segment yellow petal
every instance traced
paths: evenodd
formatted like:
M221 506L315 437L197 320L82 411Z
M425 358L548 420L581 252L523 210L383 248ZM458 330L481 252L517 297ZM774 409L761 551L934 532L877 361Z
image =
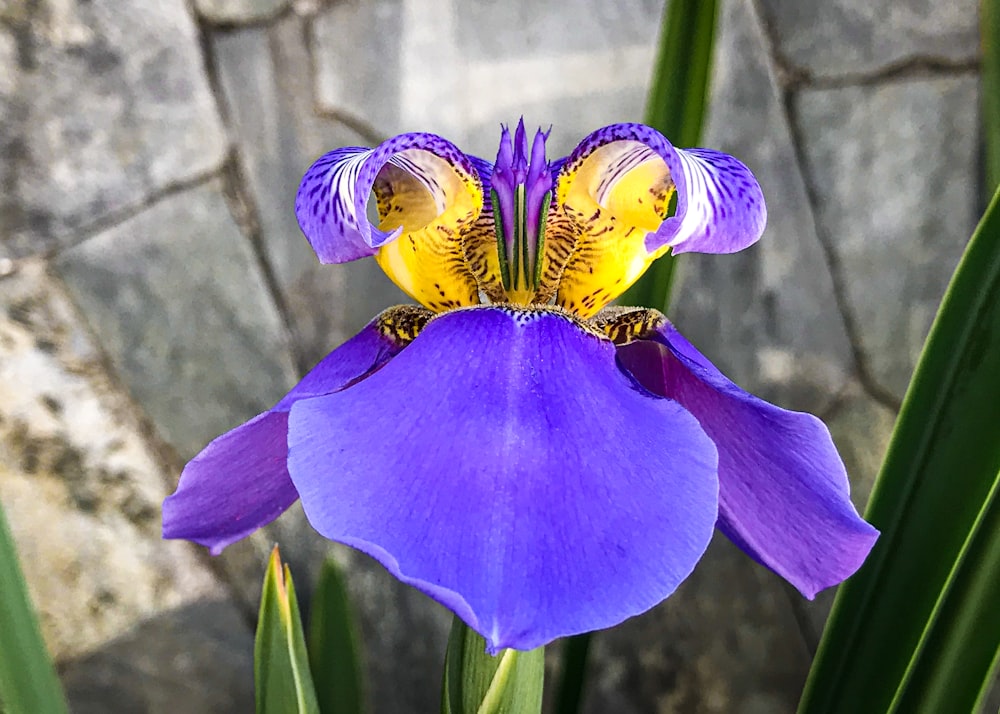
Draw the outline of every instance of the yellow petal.
M618 140L605 144L564 167L557 182L556 201L577 227L575 246L561 274L555 301L559 305L584 318L591 317L635 282L651 262L668 250L668 245L649 253L645 242L648 234L656 231L667 216L674 185L665 161L644 143L630 140ZM547 232L547 251L554 248L552 239Z
M466 262L462 242L463 233L475 223L483 207L483 190L479 176L435 154L422 149L407 149L397 153L379 172L373 187L382 231L401 229L398 237L380 247L375 257L381 268L402 290L419 303L436 312L479 303L479 292L476 280Z

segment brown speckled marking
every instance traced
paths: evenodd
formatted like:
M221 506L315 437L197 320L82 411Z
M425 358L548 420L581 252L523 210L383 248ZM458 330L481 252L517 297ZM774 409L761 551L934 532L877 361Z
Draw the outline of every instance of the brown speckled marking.
M620 346L643 339L666 322L665 316L660 312L654 309L635 307L612 306L605 308L588 321L590 325L609 338L615 344Z
M401 347L408 345L414 340L426 325L435 315L433 311L421 306L411 305L398 305L387 309L378 316L377 327L380 333Z
M462 235L462 249L466 264L476 281L479 290L483 292L492 303L503 303L508 301L501 279L493 208L491 204L485 204L478 218Z
M544 228L545 232L542 261L543 261L541 279L533 302L540 304L548 304L555 297L561 279L568 262L576 249L580 233L579 225L567 214L564 207L553 201L549 209Z

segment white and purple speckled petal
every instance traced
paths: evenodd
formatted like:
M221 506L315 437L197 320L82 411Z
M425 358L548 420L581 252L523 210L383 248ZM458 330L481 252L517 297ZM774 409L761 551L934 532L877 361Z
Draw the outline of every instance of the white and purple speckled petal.
M678 192L677 212L674 216L665 220L659 231L647 240L651 249L663 244L671 245L674 254L688 252L713 253L733 253L750 246L761 237L766 223L766 208L760 187L750 170L742 163L728 154L707 149L676 149L676 156L683 170L674 176Z
M766 222L766 208L760 186L750 170L738 160L724 153L706 149L678 149L656 130L642 124L624 123L601 128L586 137L568 158L563 172L570 175L578 171L598 150L602 150L599 172L592 189L596 202L604 206L610 190L633 170L657 157L665 164L665 174L656 178L677 189L677 205L674 215L666 218L656 231L650 232L646 239L647 250L652 253L663 246L671 246L674 252L730 253L746 248L760 238Z
M368 221L368 204L373 188L380 200L393 201L391 181L376 187L379 176L388 163L401 170L414 182L426 190L425 200L430 202L430 211L436 215L443 213L454 199L456 191L467 189L472 196L470 202L482 201L479 167L453 144L440 136L427 133L408 133L391 138L373 149L354 147L336 149L319 158L306 172L296 196L295 211L301 228L321 261L325 263L346 262L375 254L379 248L402 234L406 216L400 216L400 225L389 230L382 230ZM427 207L421 205L421 212L426 213ZM412 199L405 204L412 207Z

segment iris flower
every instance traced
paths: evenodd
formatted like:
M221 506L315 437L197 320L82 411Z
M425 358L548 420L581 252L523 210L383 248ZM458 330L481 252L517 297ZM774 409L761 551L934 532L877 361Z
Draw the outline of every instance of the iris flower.
M373 148L339 148L316 160L301 182L295 208L300 225L322 263L341 263L371 256L416 305L389 308L323 360L273 408L214 440L184 468L177 491L164 502L163 536L193 540L216 552L265 525L300 498L308 521L321 535L372 555L397 578L447 606L487 640L489 649L532 649L558 637L613 626L662 602L691 573L717 528L754 559L790 582L807 598L851 575L864 561L878 534L852 507L846 471L825 426L812 415L787 411L750 395L728 380L656 310L606 307L665 252L732 253L758 240L767 215L759 185L747 167L729 155L705 149L677 149L655 130L639 124L610 125L587 136L566 159L546 160L546 132L537 131L530 144L522 122L512 134L504 127L495 164L467 154L437 135L401 134Z

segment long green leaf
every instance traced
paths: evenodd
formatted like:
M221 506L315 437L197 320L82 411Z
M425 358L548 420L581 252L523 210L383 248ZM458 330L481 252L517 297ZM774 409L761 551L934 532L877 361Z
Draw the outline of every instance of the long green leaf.
M15 547L3 510L0 505L0 710L6 714L61 714L67 711L60 684L44 644L23 576L19 566Z
M981 0L980 23L982 58L981 90L982 124L984 131L986 180L985 187L988 196L1000 185L1000 2L996 0Z
M303 630L293 582L288 567L282 567L277 545L272 552L264 579L255 644L255 697L257 714L320 714L311 677Z
M448 643L442 691L442 714L538 714L541 710L544 673L544 648L523 652L504 649L495 656L487 654L485 640L455 616Z
M989 499L955 570L953 579L939 606L918 653L910 668L904 687L898 692L893 712L972 712L987 689L1000 647L1000 619L995 611L1000 602L1000 475L995 480Z
M556 714L576 714L579 710L583 700L584 689L586 682L586 670L591 639L591 635L589 633L566 638L563 644L562 662L563 666L563 672L556 698L555 710Z
M669 0L663 15L658 54L646 110L645 123L659 131L678 147L697 146L701 136L708 95L717 12L717 0ZM621 304L638 305L665 310L668 303L674 268L674 258L668 255L657 260L647 271L620 299Z
M906 397L865 517L882 530L882 536L862 570L840 589L799 709L800 714L831 714L842 712L969 712L995 662L999 644L997 554L1000 546L996 495L1000 476L1000 194L998 190L973 236L943 300Z
M309 659L321 714L359 714L365 710L357 629L347 593L339 568L333 558L328 558L322 568L315 592L309 626Z

